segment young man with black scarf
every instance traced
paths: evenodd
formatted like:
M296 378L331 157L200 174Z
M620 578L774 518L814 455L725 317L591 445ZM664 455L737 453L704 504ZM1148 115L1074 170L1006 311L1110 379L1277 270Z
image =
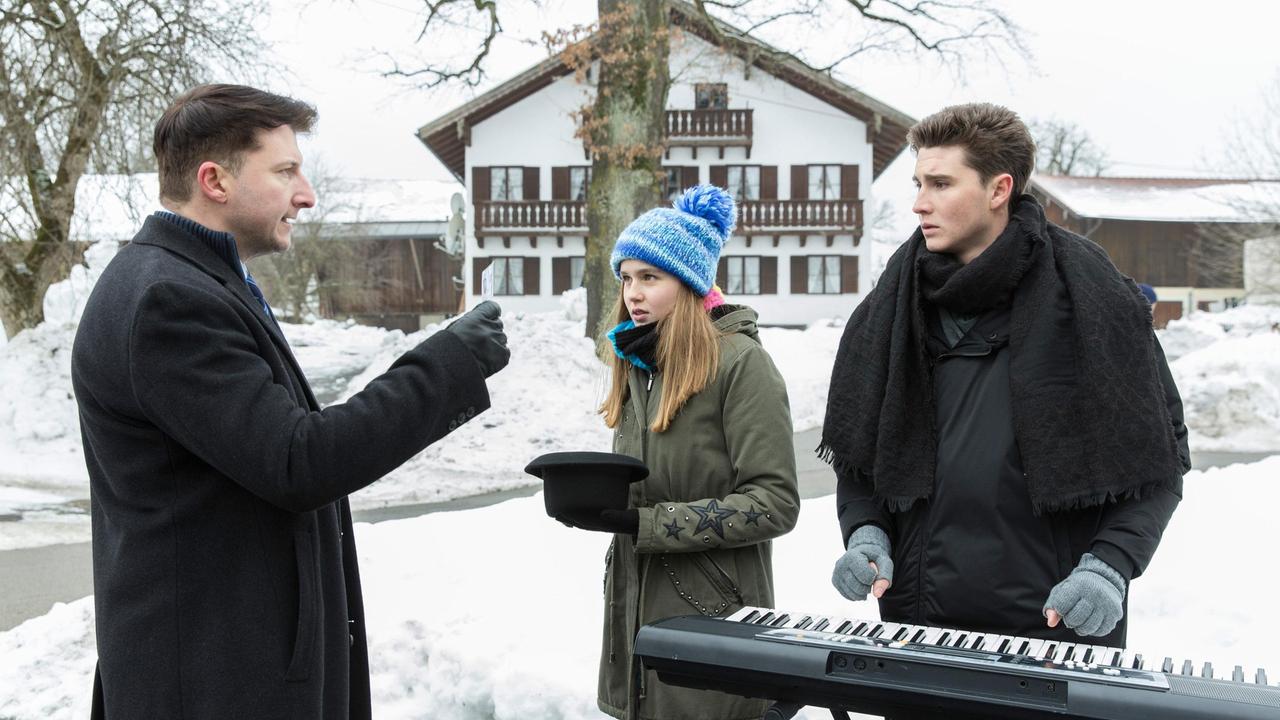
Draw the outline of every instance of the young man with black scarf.
M1023 193L1034 165L1035 145L1025 125L1010 110L987 103L948 107L913 126L907 137L917 155L915 211L921 226L890 260L881 280L850 318L836 359L819 453L837 469L839 518L847 551L836 564L832 582L845 597L858 601L873 592L884 620L1119 647L1125 646L1128 583L1144 571L1181 496L1182 475L1191 467L1181 401L1153 331L1148 304L1134 282L1120 273L1098 245L1049 223L1036 199Z

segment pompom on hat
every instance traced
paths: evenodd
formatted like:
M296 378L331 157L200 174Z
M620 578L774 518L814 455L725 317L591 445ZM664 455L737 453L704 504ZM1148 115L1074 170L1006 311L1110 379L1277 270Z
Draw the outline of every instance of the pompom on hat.
M628 225L619 236L611 256L611 265L615 276L620 278L620 265L624 260L633 259L648 263L677 277L700 297L705 297L712 291L721 250L731 234L734 226L735 203L731 195L719 187L703 184L688 189L668 208L656 208L645 213Z

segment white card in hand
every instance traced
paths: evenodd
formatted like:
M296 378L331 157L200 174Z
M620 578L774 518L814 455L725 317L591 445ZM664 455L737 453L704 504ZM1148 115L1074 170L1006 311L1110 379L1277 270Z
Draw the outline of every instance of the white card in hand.
M493 287L494 263L491 262L481 273L481 296L483 300L493 299Z

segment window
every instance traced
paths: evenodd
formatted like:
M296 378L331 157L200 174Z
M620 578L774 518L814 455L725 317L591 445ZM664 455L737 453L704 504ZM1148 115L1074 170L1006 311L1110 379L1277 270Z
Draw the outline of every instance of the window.
M524 295L524 280L523 276L524 264L523 258L515 257L496 257L492 259L494 287L493 291L495 295Z
M756 256L728 256L726 260L726 284L725 293L732 295L756 295L761 294L761 287L760 258Z
M841 256L808 256L807 261L807 292L811 294L837 294L841 292Z
M569 199L573 201L582 202L586 202L588 187L590 183L591 171L591 166L569 167Z
M524 167L491 167L490 172L490 194L489 199L493 201L518 201L524 199L523 183Z
M815 200L835 200L841 198L841 165L809 165L808 170L808 198Z
M670 167L665 169L665 176L663 180L662 193L667 202L673 202L679 197L683 190L682 183L683 175L682 168L678 167Z
M695 85L695 108L700 110L711 109L727 109L728 103L727 84L719 83L701 83Z
M583 286L583 279L585 264L585 257L578 256L569 258L570 276L570 288L577 288Z
M760 200L760 166L727 166L727 188L736 201L751 200Z

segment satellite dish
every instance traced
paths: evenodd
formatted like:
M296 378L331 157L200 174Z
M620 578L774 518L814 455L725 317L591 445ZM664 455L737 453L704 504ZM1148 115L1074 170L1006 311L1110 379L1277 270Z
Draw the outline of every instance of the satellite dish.
M464 233L464 219L459 215L454 214L449 220L447 232L446 236L450 243L458 242Z
M462 194L455 192L451 197L450 202L452 211L456 216L461 214L465 207L464 199Z

